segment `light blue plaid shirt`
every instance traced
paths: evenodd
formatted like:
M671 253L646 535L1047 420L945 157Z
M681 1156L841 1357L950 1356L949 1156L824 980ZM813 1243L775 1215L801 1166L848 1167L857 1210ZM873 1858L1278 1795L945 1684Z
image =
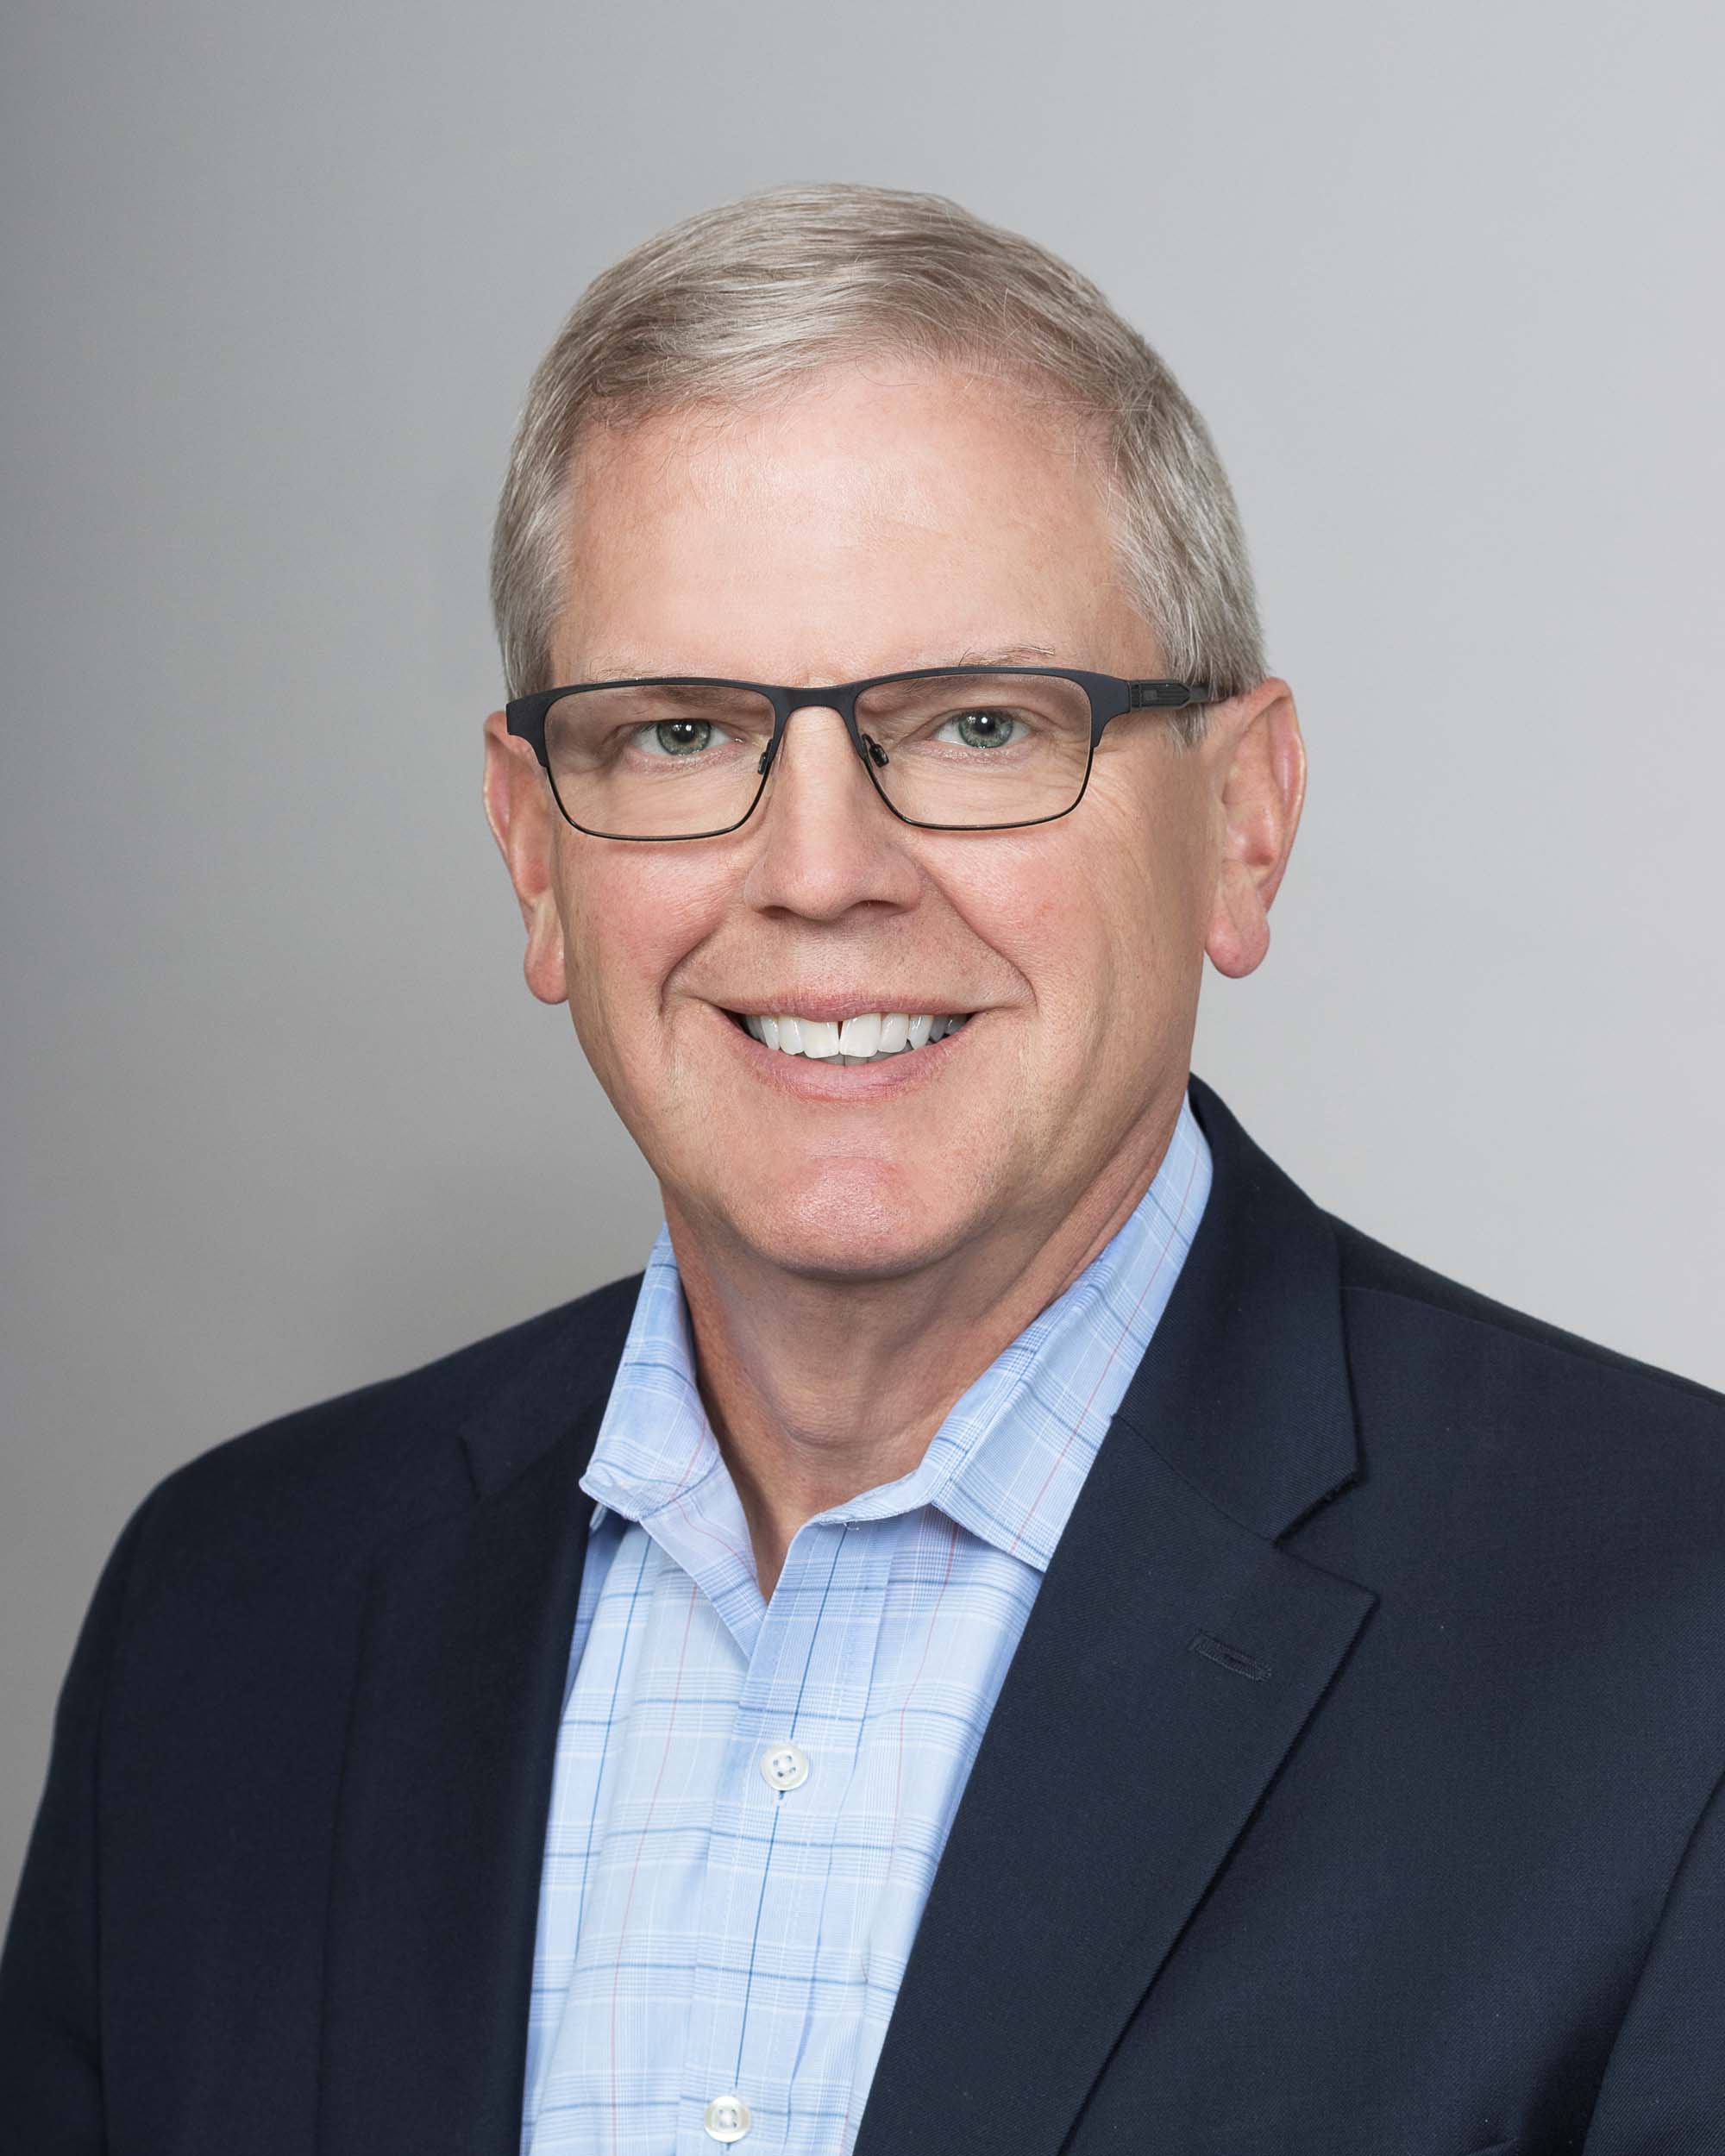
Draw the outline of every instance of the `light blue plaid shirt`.
M664 1230L656 1244L582 1489L597 1500L575 1623L543 1861L527 2055L523 2147L532 2156L699 2156L724 2141L779 2156L849 2156L932 1879L982 1734L1049 1560L1110 1420L1170 1294L1209 1191L1211 1156L1188 1104L1152 1187L1107 1246L962 1395L912 1472L814 1516L794 1536L769 1605L761 1596L745 1516L697 1393L680 1275Z

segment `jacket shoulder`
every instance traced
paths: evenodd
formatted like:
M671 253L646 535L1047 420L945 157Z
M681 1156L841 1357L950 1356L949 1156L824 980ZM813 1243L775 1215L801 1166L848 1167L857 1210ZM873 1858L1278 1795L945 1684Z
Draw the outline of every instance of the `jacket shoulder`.
M226 1532L248 1520L267 1528L273 1540L297 1521L338 1542L356 1531L367 1540L378 1524L401 1523L462 1502L473 1491L461 1440L464 1423L551 1349L592 1367L595 1390L607 1383L626 1334L641 1281L639 1274L608 1284L407 1370L291 1412L208 1449L168 1475L144 1501L155 1515L171 1514L181 1530L218 1525Z
M1687 1405L1704 1423L1710 1418L1725 1440L1725 1395L1697 1381L1620 1352L1493 1299L1398 1252L1333 1215L1328 1216L1338 1239L1342 1291L1352 1297L1383 1299L1380 1316L1386 1323L1431 1328L1479 1328L1478 1348L1498 1360L1528 1362L1544 1357L1569 1358L1576 1378L1596 1385L1666 1397L1674 1409Z

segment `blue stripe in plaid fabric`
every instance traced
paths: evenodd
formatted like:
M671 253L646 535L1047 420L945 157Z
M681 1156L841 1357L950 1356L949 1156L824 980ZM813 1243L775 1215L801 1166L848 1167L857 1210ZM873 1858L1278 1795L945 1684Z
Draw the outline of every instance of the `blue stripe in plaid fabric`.
M1171 1291L1209 1191L1210 1154L1188 1106L1152 1187L1106 1249L957 1401L913 1472L816 1515L794 1536L769 1605L762 1605L744 1514L694 1385L686 1308L668 1236L660 1232L582 1489L597 1501L575 1624L543 1863L530 2013L522 2149L531 2156L711 2156L706 2105L734 2092L750 2107L742 2150L781 2156L848 2156L934 1871L989 1715L1048 1562L1095 1454ZM763 1756L788 1744L806 1756L808 1777L792 1789L768 1783Z

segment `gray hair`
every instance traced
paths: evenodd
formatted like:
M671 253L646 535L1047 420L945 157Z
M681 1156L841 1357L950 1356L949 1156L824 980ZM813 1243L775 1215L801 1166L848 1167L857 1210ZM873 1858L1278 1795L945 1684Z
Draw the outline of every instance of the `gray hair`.
M517 433L493 531L490 588L509 693L549 687L552 636L565 600L567 504L575 448L588 434L707 402L737 404L786 392L825 365L887 350L938 362L964 360L1052 395L1096 436L1126 593L1156 633L1169 673L1232 696L1256 684L1266 671L1251 569L1233 495L1206 426L1159 357L1090 281L1052 253L936 195L847 184L780 186L693 215L631 250L589 285L533 376ZM1181 738L1195 742L1205 718L1201 706L1174 717Z

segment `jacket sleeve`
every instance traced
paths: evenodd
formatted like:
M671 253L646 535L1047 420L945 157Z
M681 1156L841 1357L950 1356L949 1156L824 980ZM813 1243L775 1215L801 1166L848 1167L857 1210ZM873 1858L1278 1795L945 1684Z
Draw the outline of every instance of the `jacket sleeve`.
M100 2156L105 2147L99 2015L97 1796L103 1699L125 1600L127 1579L152 1498L141 1506L119 1539L101 1576L60 1696L47 1783L28 1848L0 1966L0 2156Z
M1716 2156L1725 2150L1725 1777L1721 1778L1704 1808L1681 1861L1607 2065L1584 2150L1584 2156Z

